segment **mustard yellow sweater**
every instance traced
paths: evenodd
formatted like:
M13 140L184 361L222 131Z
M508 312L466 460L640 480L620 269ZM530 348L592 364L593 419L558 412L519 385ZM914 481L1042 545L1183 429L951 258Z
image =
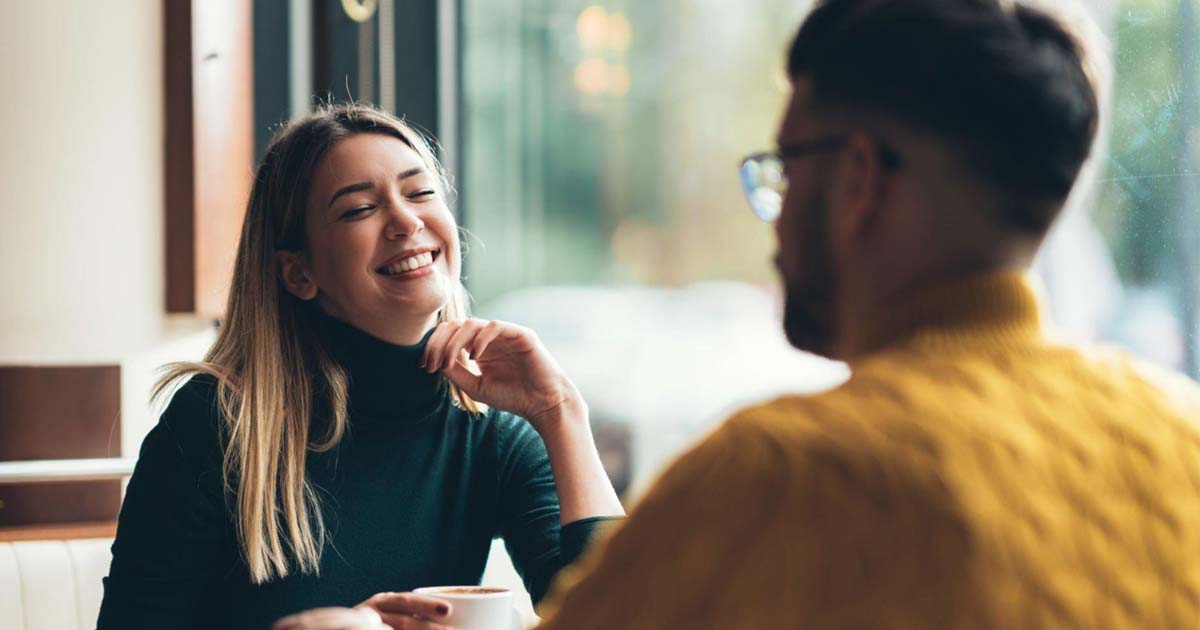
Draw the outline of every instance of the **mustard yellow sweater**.
M545 630L634 629L969 629L1114 628L1179 630L1200 627L1200 389L1186 378L1147 368L1114 351L1072 349L1046 338L1035 292L1022 274L987 274L925 290L887 313L859 341L871 351L852 362L849 382L822 395L786 397L741 412L674 464L615 533L563 579L542 612Z

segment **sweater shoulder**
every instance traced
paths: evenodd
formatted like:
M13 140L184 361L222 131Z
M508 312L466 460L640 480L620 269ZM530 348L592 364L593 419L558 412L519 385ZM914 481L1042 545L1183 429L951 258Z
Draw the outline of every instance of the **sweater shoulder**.
M494 459L496 465L502 470L537 467L549 458L542 438L529 422L521 416L489 407L484 413L472 416L460 410L464 415L474 448L489 459Z
M734 420L794 449L834 453L856 460L878 460L933 467L967 453L986 453L1000 444L1020 450L1029 446L1031 459L1037 452L1054 459L1037 445L1058 444L1068 432L1074 441L1095 446L1114 436L1124 436L1116 443L1175 444L1200 453L1200 385L1183 375L1141 361L1116 348L1048 345L1023 352L986 351L948 355L910 351L887 351L854 367L852 377L839 387L820 394L779 398L743 411Z
M858 442L862 432L881 422L881 415L887 413L886 405L881 408L878 398L881 393L886 398L890 396L877 387L864 387L865 383L849 381L833 389L817 393L783 395L742 409L730 417L724 425L727 430L741 435L745 438L786 443L792 447L831 439L839 435L847 435L851 442Z
M159 420L159 428L169 434L189 459L208 461L221 459L224 448L224 423L219 405L219 384L215 377L205 374L199 374L191 377L176 389Z
M888 448L886 442L872 438L879 433L879 426L873 427L869 407L854 401L852 393L843 387L825 393L783 396L745 408L731 416L713 436L718 441L743 453L750 453L761 465L770 459L800 464L817 459L880 458Z
M1123 392L1127 395L1139 395L1143 403L1156 407L1166 415L1182 417L1193 427L1200 427L1200 385L1185 375L1138 358L1110 346L1095 346L1081 349L1080 358L1093 380L1098 395L1115 396Z
M938 469L939 451L960 449L957 442L977 434L977 422L986 422L987 415L974 412L987 409L987 382L979 382L971 367L951 378L915 364L882 362L855 371L851 378L836 388L813 394L785 395L744 409L729 419L727 425L745 438L769 445L793 466L822 465L848 470Z
M171 394L167 408L169 410L181 411L188 410L203 414L200 410L209 406L215 406L218 397L219 383L214 376L202 373L181 378Z

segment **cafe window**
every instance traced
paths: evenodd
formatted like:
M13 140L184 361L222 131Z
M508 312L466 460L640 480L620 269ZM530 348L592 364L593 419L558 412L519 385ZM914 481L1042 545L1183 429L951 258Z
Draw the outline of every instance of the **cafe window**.
M846 377L845 367L788 349L778 325L779 287L770 261L774 248L772 230L749 213L734 173L739 157L771 145L788 90L784 67L786 47L810 4L783 0L633 2L626 0L442 0L410 4L380 0L377 14L359 23L334 3L293 0L287 4L256 3L256 23L272 32L256 40L260 151L270 125L311 105L305 94L342 101L349 96L379 102L439 136L454 183L467 254L464 272L477 314L522 322L536 329L585 392L595 417L632 431L639 480L741 403L779 391L818 390ZM1200 298L1200 50L1197 5L1190 0L1081 0L1109 41L1114 72L1110 113L1088 182L1081 185L1035 266L1047 286L1052 316L1061 331L1077 340L1114 342L1154 362L1200 376L1196 336Z
M705 397L706 390L731 391L711 400L733 405L736 390L762 391L789 384L768 366L747 366L761 374L731 374L720 369L721 351L694 353L686 342L734 348L772 320L739 312L736 303L758 306L778 290L769 258L774 248L771 231L747 210L733 168L740 156L770 145L787 95L784 61L787 44L808 7L803 1L759 0L731 3L704 0L618 1L462 0L462 209L470 235L466 274L480 312L538 323L566 353L578 352L576 371L593 374L593 407L630 393L603 381L614 378L644 399L622 413L648 436L678 435L670 444L684 444L717 420L722 410L683 406L705 419L665 421L673 406L653 394ZM1200 157L1200 55L1196 4L1188 0L1089 0L1084 5L1110 39L1115 76L1110 122L1090 184L1079 191L1036 266L1048 289L1052 314L1062 331L1076 339L1113 341L1157 363L1200 375L1195 338L1200 290L1200 193L1196 165ZM839 378L838 367L810 361L791 385L819 387ZM657 371L629 364L631 348L655 348L632 356L670 366ZM694 379L688 384L631 382L630 371L652 379ZM661 453L646 455L652 467L674 446L664 446ZM730 350L733 366L745 358Z

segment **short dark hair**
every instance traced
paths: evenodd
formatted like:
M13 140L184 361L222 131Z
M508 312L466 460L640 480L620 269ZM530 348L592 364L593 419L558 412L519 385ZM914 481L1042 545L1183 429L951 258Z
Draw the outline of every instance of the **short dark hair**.
M821 0L801 26L789 52L788 69L791 78L807 77L812 80L814 104L844 106L890 115L902 123L946 139L973 172L1013 199L1059 205L1068 195L1090 151L1099 122L1098 99L1081 41L1058 19L1038 9L1002 0ZM1009 224L1026 231L1046 231L1056 214L1040 203L1017 203L1004 216Z

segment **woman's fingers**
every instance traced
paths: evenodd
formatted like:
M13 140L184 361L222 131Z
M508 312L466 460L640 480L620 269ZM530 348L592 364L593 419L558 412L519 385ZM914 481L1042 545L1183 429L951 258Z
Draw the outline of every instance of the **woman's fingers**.
M490 344L503 333L503 328L497 321L488 321L475 337L473 342L469 350L471 357L476 360L482 357Z
M379 593L359 605L363 608L367 608L377 611L383 622L395 630L452 630L437 622L446 618L451 611L450 603L437 598L409 593Z
M461 351L468 346L485 326L487 322L473 317L464 321L445 344L438 369L443 370L449 369L461 355Z
M472 398L478 400L478 396L481 385L481 376L472 372L462 361L455 361L450 368L443 371L443 375L450 381L461 389L465 393Z
M433 621L399 613L382 613L383 623L395 630L456 630L453 628Z
M372 608L382 614L393 613L400 613L425 617L432 619L443 618L449 615L451 608L450 603L443 599L410 593L378 593L359 605Z
M421 365L427 371L432 373L440 369L446 343L458 329L462 322L442 322L428 340Z
M382 623L381 616L376 611L369 608L356 609L331 607L314 609L291 615L280 620L273 624L272 630L343 630L349 628L358 628L374 630L382 630Z
M497 321L472 318L457 322L442 322L428 340L421 366L431 373L441 370L449 370L459 360L462 351L466 350L471 358L477 360L484 355L490 345L497 339L503 337L517 339L529 331L518 326Z
M272 626L272 630L322 630L335 627L343 622L362 621L360 614L347 609L337 608L320 608L306 611L292 615L279 620Z

